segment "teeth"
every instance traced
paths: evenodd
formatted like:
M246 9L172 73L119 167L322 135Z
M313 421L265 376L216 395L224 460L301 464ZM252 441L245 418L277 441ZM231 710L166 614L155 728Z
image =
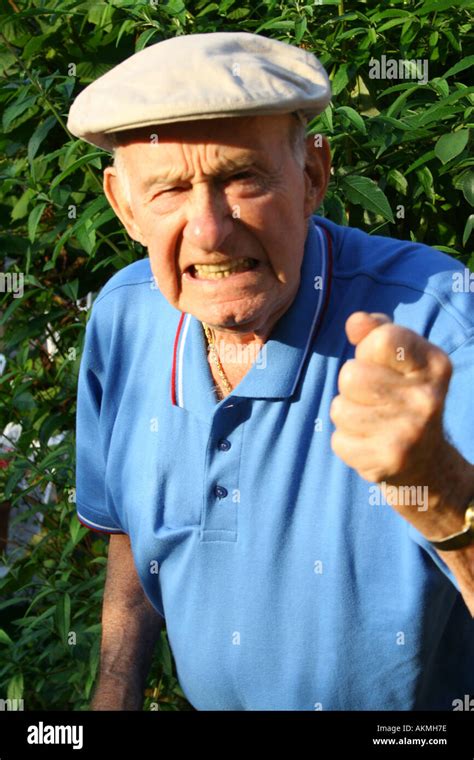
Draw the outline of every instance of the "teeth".
M248 258L241 258L230 264L194 264L194 270L197 277L205 276L210 279L221 278L227 277L234 273L254 268L255 264L255 260Z

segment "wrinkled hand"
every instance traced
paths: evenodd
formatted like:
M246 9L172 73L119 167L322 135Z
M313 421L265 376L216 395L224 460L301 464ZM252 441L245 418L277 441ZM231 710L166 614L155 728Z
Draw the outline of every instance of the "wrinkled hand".
M450 358L439 348L411 330L392 323L387 315L355 312L346 321L346 331L349 341L356 346L355 358L346 362L341 369L338 380L339 394L332 400L330 416L336 428L331 440L333 451L348 465L356 470L362 478L375 483L426 485L432 478L432 472L447 446L444 435L442 421L444 404L452 372Z

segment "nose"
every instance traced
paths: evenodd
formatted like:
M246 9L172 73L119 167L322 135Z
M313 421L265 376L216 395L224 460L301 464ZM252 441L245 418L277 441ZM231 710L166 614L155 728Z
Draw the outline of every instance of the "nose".
M224 197L219 194L217 190L206 183L201 183L193 188L192 197L189 201L186 225L183 232L183 237L194 246L206 252L212 252L220 249L231 232L233 225L232 215Z

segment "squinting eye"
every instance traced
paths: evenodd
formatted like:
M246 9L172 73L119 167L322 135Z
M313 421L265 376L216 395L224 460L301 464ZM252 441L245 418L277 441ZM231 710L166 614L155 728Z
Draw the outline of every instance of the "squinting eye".
M255 177L250 173L252 172L244 171L246 172L241 172L232 176L230 179L232 180L235 179L251 179Z

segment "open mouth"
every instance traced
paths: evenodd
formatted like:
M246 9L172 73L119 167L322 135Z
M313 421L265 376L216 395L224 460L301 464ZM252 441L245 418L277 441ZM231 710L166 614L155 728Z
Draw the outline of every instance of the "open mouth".
M193 278L200 279L216 279L225 278L235 274L252 270L256 268L259 263L256 259L250 258L240 258L231 262L220 264L196 264L192 265L186 270Z

